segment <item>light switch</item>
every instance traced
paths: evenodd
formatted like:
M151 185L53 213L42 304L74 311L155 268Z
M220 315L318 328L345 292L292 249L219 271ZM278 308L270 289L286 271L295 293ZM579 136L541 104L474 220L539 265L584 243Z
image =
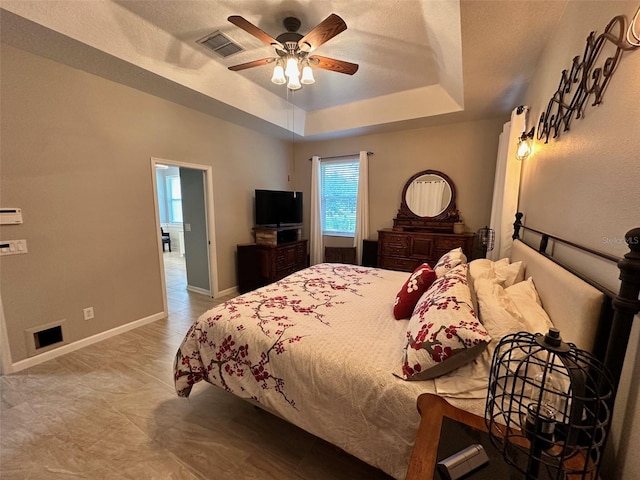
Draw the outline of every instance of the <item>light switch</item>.
M4 256L7 255L24 254L28 253L26 240L12 240L8 241L0 241L0 255Z

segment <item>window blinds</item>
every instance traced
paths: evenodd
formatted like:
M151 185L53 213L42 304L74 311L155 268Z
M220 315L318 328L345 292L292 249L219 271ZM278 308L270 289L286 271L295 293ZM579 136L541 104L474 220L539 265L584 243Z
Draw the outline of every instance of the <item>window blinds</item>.
M355 229L359 170L358 156L336 160L324 160L321 164L321 204L322 230L325 235L354 236Z

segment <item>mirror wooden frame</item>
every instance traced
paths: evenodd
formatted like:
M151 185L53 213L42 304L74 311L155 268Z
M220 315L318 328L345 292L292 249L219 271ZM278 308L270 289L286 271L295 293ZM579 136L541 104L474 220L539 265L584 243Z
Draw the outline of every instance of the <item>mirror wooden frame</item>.
M453 224L459 221L459 213L456 207L456 190L453 181L445 174L436 170L423 170L412 176L405 184L402 193L400 208L394 221L393 230L416 231L453 231ZM437 175L444 179L448 184L451 190L451 199L447 207L438 215L431 217L417 215L410 209L407 203L406 198L407 191L412 182L424 175Z

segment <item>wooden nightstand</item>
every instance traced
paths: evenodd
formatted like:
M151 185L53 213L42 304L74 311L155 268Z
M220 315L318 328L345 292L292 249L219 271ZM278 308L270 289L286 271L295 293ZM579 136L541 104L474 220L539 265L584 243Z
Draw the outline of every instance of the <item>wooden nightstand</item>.
M410 459L406 480L429 480L442 478L435 469L437 462L473 444L482 444L489 459L489 463L463 478L471 480L493 480L511 477L512 470L504 461L501 455L493 446L487 431L484 418L470 413L452 406L441 397L430 394L422 394L418 399L417 405L421 416L421 420Z
M464 480L522 479L524 475L506 463L502 455L492 444L484 418L452 406L441 397L431 394L423 394L418 397L417 405L421 418L410 460L406 480L438 480L442 479L436 468L436 463L474 444L482 444L490 463L465 476ZM566 461L567 468L579 471L584 468L584 457L576 455ZM601 480L593 471L583 476L568 474L568 479L584 479ZM540 478L548 478L541 474Z

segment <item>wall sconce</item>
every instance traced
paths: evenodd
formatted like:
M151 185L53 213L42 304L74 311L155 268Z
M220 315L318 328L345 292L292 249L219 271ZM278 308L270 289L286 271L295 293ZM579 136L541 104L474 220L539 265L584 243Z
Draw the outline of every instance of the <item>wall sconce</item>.
M533 149L532 144L534 133L535 127L532 127L529 132L523 132L518 141L516 153L516 158L521 161L525 160L531 154Z

